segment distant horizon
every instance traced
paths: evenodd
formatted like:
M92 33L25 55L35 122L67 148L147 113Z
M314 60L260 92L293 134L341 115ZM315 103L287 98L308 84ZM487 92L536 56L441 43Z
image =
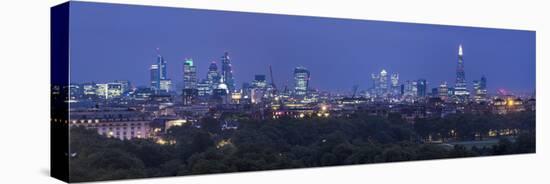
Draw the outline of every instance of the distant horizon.
M452 88L455 83L455 72L458 59L458 45L463 44L466 79L470 91L474 80L479 80L483 74L487 79L489 92L494 94L498 88L518 93L535 93L535 31L527 31L402 23L280 15L141 6L116 5L81 2L72 2L71 6L78 10L71 13L71 78L73 83L94 82L110 82L116 80L129 80L135 86L149 86L149 66L155 64L156 48L160 48L160 54L167 60L168 74L175 87L183 81L183 63L186 58L191 58L197 66L197 77L199 81L205 78L211 62L215 60L221 70L220 56L227 51L231 58L237 88L241 88L242 82L251 82L256 74L266 75L267 82L271 81L268 67L272 64L276 85L280 88L293 86L293 68L304 65L311 73L311 88L323 91L351 91L353 85L358 85L360 90L367 90L373 85L370 75L385 69L389 75L399 72L399 81L426 79L431 90L444 81Z

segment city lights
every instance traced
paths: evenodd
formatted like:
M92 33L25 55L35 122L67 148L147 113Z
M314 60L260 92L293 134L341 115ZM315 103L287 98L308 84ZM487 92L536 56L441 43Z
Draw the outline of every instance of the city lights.
M156 142L157 144L164 145L168 143L166 140L162 139L158 139Z
M103 83L94 83L72 84L70 90L75 106L86 101L94 103L109 101L105 107L96 106L84 111L75 110L71 112L70 122L75 126L84 126L91 129L96 129L100 134L119 139L131 139L135 138L154 139L157 144L175 144L175 140L168 140L163 136L169 132L171 128L187 125L198 128L202 127L201 120L206 117L210 117L219 123L224 131L238 129L239 119L228 119L238 117L250 120L293 118L306 120L310 117L323 118L336 118L351 117L358 112L365 112L372 116L387 116L391 113L396 113L407 122L411 123L424 118L444 117L450 114L467 113L480 114L485 113L504 114L535 110L535 99L522 98L504 93L497 95L489 94L487 88L487 77L483 76L478 80L473 80L472 87L468 88L465 76L464 47L459 44L459 52L455 70L456 83L452 86L445 81L436 83L434 88L429 88L433 83L423 78L405 80L396 72L384 69L370 75L372 85L360 91L358 86L352 86L350 92L335 92L313 89L310 85L312 71L304 66L293 67L291 87L277 88L274 81L271 65L269 67L269 75L259 74L250 75L251 80L240 85L235 84L236 77L228 52L223 53L219 60L220 70L216 61L209 62L208 70L202 79L197 74L197 67L203 63L189 58L183 61L183 84L181 92L173 92L172 80L167 77L168 65L164 57L158 54L154 63L150 67L150 86L146 88L134 88L128 80L115 80ZM490 130L487 135L512 135L513 131ZM227 145L230 141L223 140L216 144L218 148ZM455 130L451 130L448 134L455 135Z
M60 12L52 13L51 84L51 117L52 159L58 164L51 173L71 182L85 182L92 180L123 179L328 166L497 155L535 152L537 131L535 57L535 31L496 29L337 19L332 18L268 14L147 6L132 8L119 4L72 2L51 9L64 8ZM344 182L350 178L335 178ZM60 168L69 166L70 171ZM11 80L18 81L18 75Z

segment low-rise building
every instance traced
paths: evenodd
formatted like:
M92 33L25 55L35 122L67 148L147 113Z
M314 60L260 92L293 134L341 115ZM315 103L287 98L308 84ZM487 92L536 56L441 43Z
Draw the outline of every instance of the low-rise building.
M113 138L124 140L128 140L136 138L149 138L151 134L151 130L149 125L150 121L146 114L137 111L126 109L87 109L83 110L71 110L69 114L70 114L69 122L71 127L78 127L82 126L88 129L92 129L96 130L98 134Z

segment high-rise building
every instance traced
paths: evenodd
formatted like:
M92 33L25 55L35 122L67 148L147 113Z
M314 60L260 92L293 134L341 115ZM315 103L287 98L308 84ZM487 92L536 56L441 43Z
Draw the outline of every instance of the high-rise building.
M219 84L221 79L220 73L218 72L218 68L216 63L214 60L210 65L207 74L206 81L210 86L209 92L210 94L212 93L211 91L216 88Z
M167 76L167 63L165 59L159 54L157 56L157 63L152 65L151 66L150 70L151 86L152 89L157 92L166 92L170 91L171 85L171 81Z
M462 45L459 45L458 57L458 61L456 71L456 81L454 91L454 95L458 103L466 103L468 100L469 96L469 92L467 88L464 65L463 54L463 49Z
M438 94L439 92L439 98L444 101L447 101L449 94L449 89L447 85L447 82L443 82L443 83L439 85Z
M183 75L184 89L196 89L198 81L197 80L197 71L192 59L187 59L184 61L183 70Z
M158 55L157 56L157 62L159 70L159 74L160 80L164 80L168 79L167 74L167 63L165 59L160 54Z
M301 67L296 67L294 70L294 87L295 95L300 96L305 96L307 93L309 88L310 72L310 71L305 68L300 66Z
M482 77L479 81L474 79L473 84L474 101L478 103L486 100L487 92L487 88L486 84L487 80L485 76L482 76Z
M230 57L228 52L225 52L223 56L221 58L222 69L221 71L223 79L223 80L227 86L227 87L229 91L233 91L235 87L235 82L233 76L232 66Z
M208 83L208 81L203 79L197 85L198 96L207 96L212 94L212 88L211 84Z
M387 95L389 91L388 82L388 75L387 71L383 69L379 74L374 73L370 75L373 82L372 94L373 94L378 97ZM393 85L394 79L398 84L398 75L394 73L391 77L392 82L391 84L393 88L394 83Z
M400 93L399 78L399 74L397 73L395 73L391 75L391 92L393 96L398 96Z
M406 80L404 86L404 93L403 91L404 96L413 96L413 91L412 93L413 86L412 82L410 80Z
M416 101L416 97L418 96L418 81L416 80L406 80L403 87L403 93L402 100L409 101L407 102L412 102Z
M405 91L405 95L411 97L416 97L418 94L418 81L411 81L407 80L406 82Z
M415 96L415 98L418 94L418 81L411 81L411 92L412 96Z
M158 90L160 87L160 81L159 68L157 64L152 64L150 68L150 80L151 88L155 90Z
M184 84L183 95L183 102L185 105L189 105L193 103L195 99L195 97L199 95L199 91L197 88L197 72L196 67L192 59L185 59L183 67L183 80Z
M388 86L388 76L386 70L383 69L380 73L380 84L379 82L381 93L383 94L387 92Z
M428 89L426 80L424 79L421 79L417 80L416 86L417 90L417 96L421 97L425 97L427 93L427 89Z

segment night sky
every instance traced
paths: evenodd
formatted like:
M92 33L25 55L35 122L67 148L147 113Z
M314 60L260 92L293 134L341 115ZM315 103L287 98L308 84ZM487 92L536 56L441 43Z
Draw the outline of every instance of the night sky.
M116 80L130 80L135 86L147 86L149 82L149 67L156 62L156 48L160 48L160 52L168 62L168 76L176 83L182 83L182 66L185 58L192 58L197 66L199 79L205 78L207 69L211 61L217 61L221 70L220 59L224 51L228 51L231 57L237 86L252 80L255 74L268 74L268 64L272 65L277 86L293 85L292 78L294 66L304 66L311 71L311 87L322 90L341 91L350 91L353 85L359 85L360 90L371 88L370 74L385 69L390 73L399 72L401 81L423 78L428 80L430 89L445 81L454 86L458 47L459 43L463 45L466 76L470 90L473 80L479 80L483 74L487 77L489 92L494 93L496 89L505 89L518 92L533 92L535 88L535 31L524 31L415 24L325 18L186 9L71 2L70 35L71 82L106 82Z

